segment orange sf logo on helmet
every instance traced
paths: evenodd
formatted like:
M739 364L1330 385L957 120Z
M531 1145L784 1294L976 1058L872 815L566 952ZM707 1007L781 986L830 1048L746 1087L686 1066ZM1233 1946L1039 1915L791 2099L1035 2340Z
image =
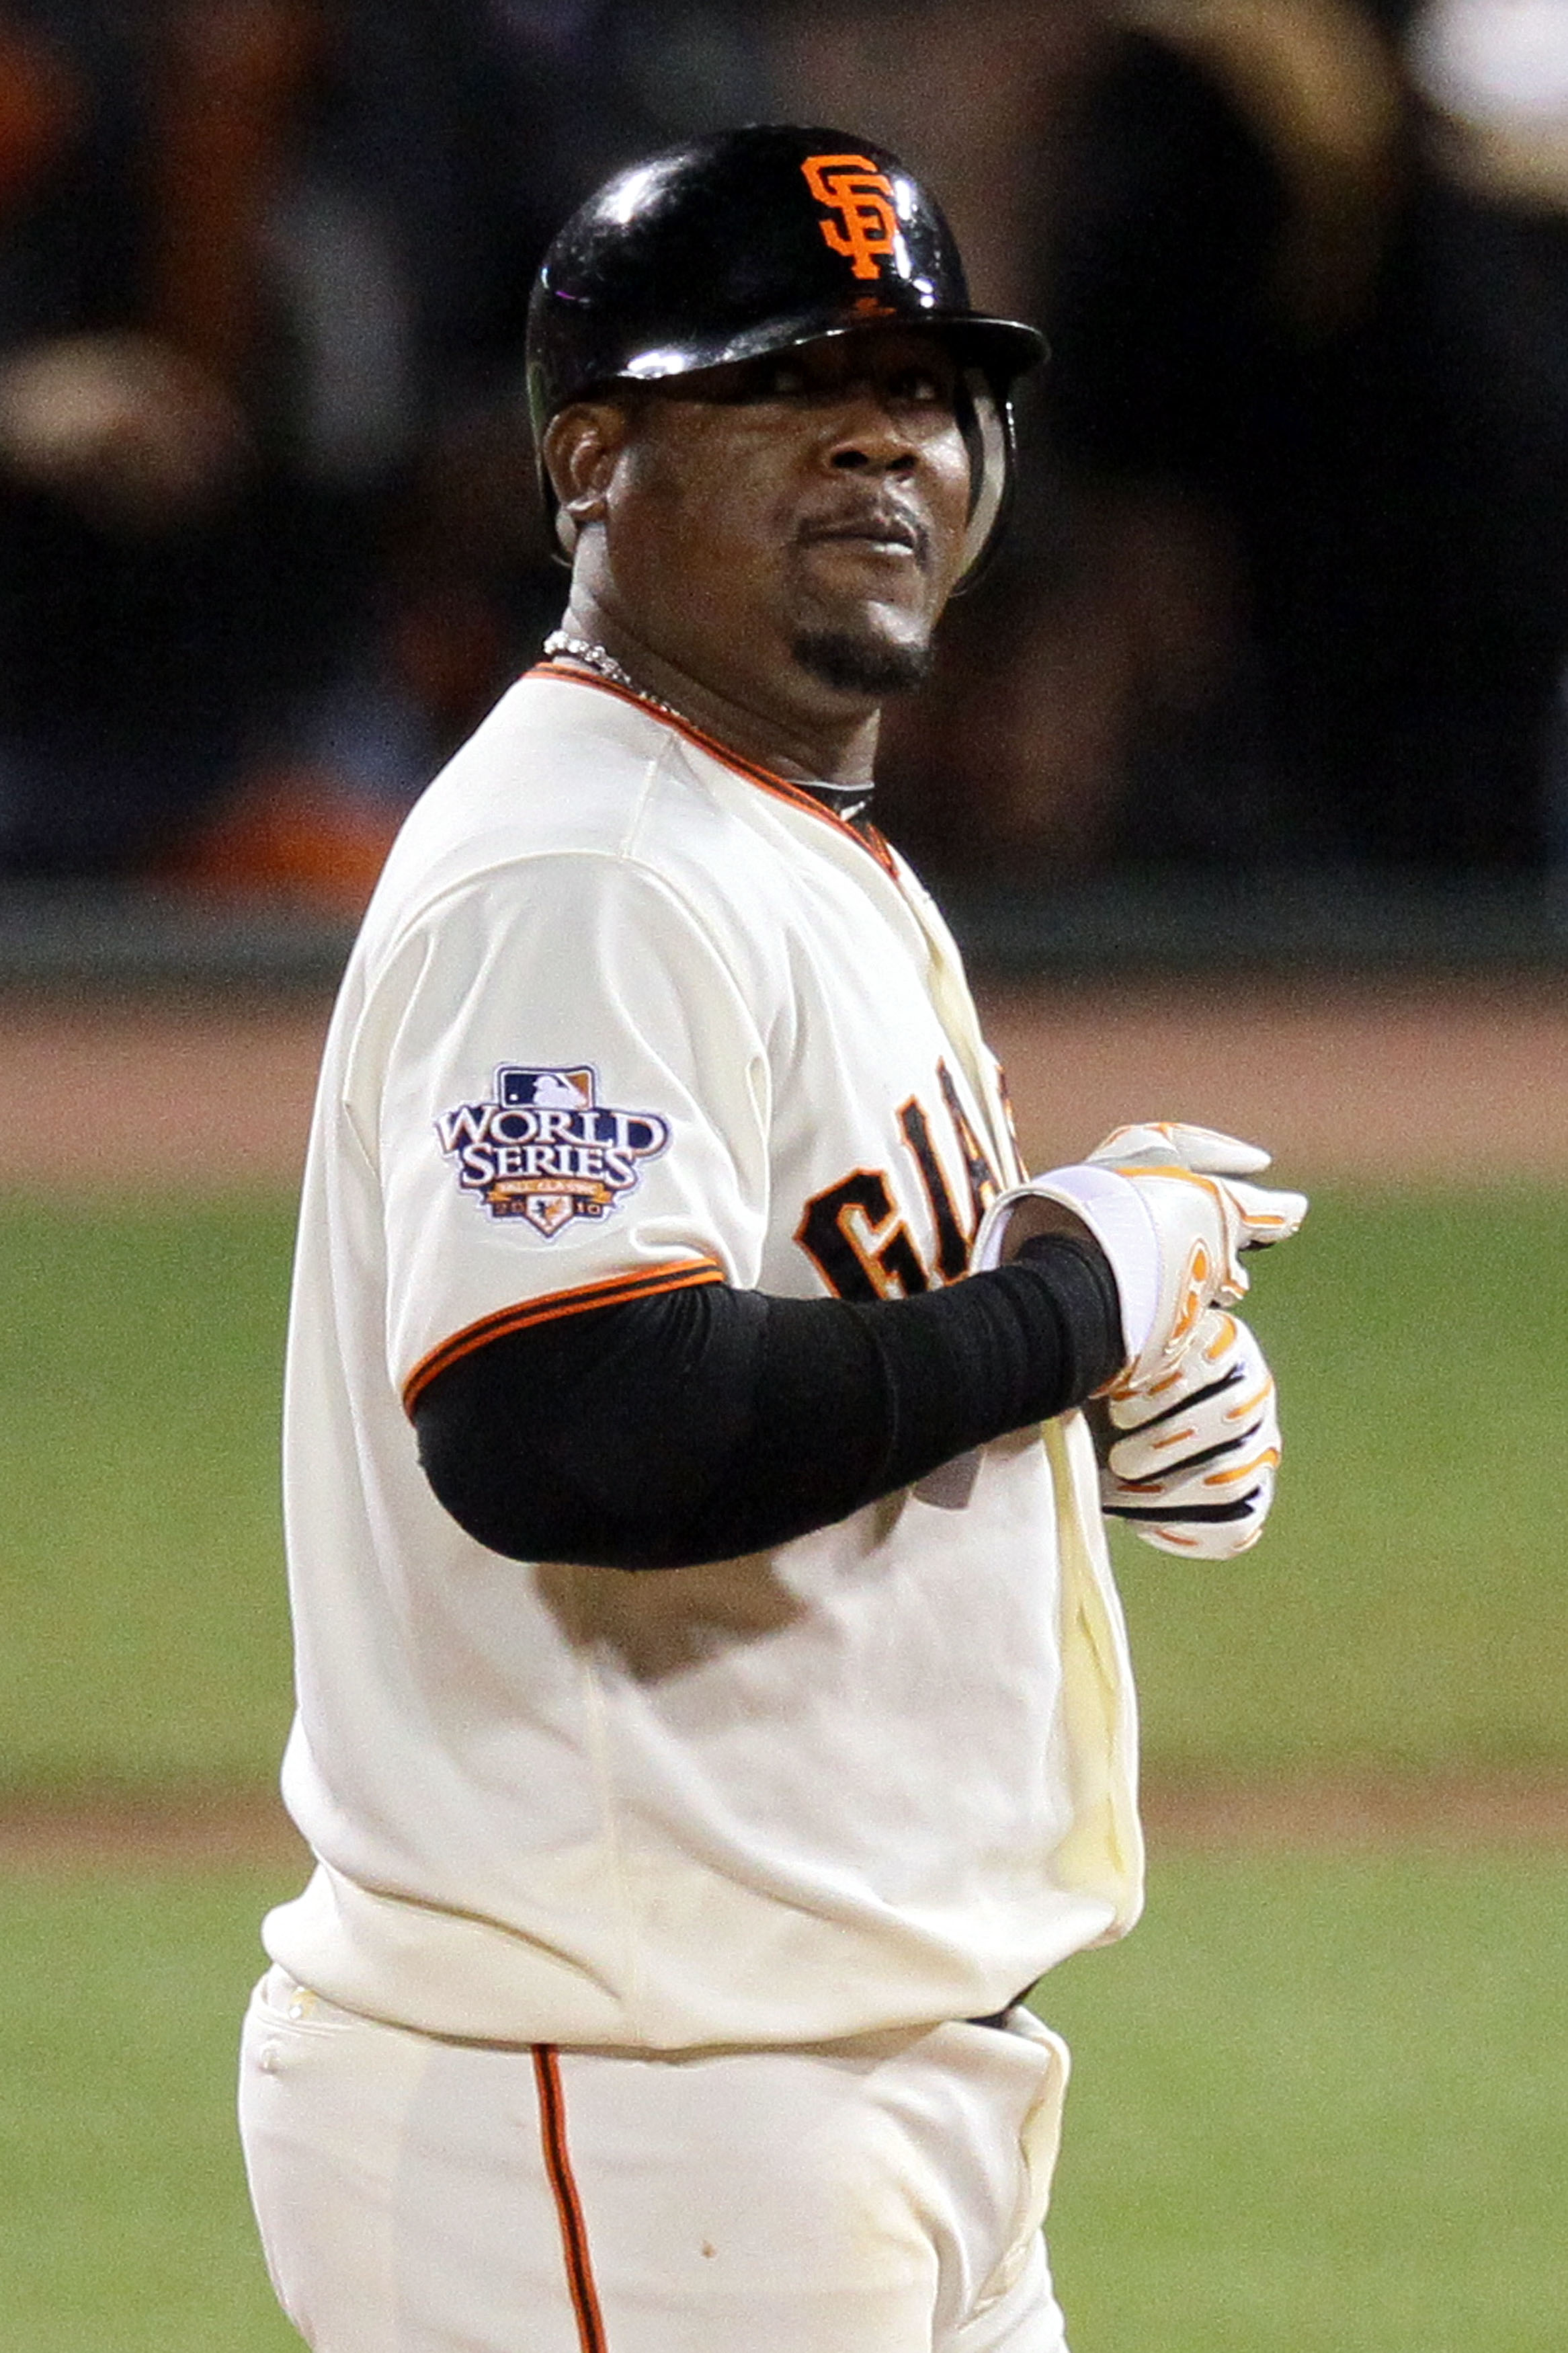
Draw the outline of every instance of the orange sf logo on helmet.
M891 253L898 228L891 182L868 157L856 153L814 155L805 159L801 167L814 197L829 212L841 217L818 222L822 236L831 249L851 260L853 275L863 280L879 276L879 257Z

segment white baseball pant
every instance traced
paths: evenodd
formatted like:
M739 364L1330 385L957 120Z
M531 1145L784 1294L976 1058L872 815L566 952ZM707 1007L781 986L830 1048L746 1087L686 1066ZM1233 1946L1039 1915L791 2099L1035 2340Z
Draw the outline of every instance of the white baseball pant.
M354 2016L304 1990L275 1967L256 1989L243 2032L239 2116L252 2196L277 2296L314 2353L1067 2353L1041 2237L1068 2071L1067 2048L1026 2010L1014 2010L1005 2028L958 2023L821 2045L660 2056L449 2042Z

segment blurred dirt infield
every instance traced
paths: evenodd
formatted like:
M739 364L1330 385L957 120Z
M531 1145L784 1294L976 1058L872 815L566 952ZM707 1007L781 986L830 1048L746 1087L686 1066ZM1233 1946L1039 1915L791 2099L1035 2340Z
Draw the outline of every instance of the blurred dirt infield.
M1288 1177L1487 1181L1523 1176L1568 1181L1568 983L1534 981L1365 987L1305 976L1290 986L1238 981L984 992L986 1030L1007 1068L1026 1153L1036 1166L1080 1155L1109 1127L1132 1118L1181 1116L1265 1142ZM163 1005L153 1001L81 1006L13 997L0 1027L0 1185L51 1190L68 1164L71 1190L279 1188L297 1181L327 1008L323 1003Z
M987 1036L1006 1067L1026 1153L1033 1166L1079 1155L1108 1128L1133 1117L1184 1118L1266 1144L1283 1175L1308 1180L1489 1181L1522 1176L1568 1181L1568 982L1366 987L1304 976L1294 985L1175 985L1163 988L988 994L984 1005Z
M1350 1853L1398 1847L1445 1852L1487 1847L1568 1848L1568 1776L1498 1772L1457 1778L1366 1780L1331 1775L1252 1785L1155 1782L1143 1788L1141 1809L1152 1855L1165 1850L1234 1854L1296 1849ZM0 1879L35 1874L209 1871L234 1863L278 1870L280 1884L297 1883L310 1868L308 1852L271 1790L170 1790L160 1792L87 1792L12 1799L0 1807Z

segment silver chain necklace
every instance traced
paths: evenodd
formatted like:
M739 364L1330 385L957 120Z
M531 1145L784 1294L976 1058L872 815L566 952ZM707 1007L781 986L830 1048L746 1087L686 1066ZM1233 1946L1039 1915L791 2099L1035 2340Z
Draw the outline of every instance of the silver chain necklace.
M546 658L563 657L631 694L655 711L687 723L685 714L640 686L619 662L598 642L582 638L560 628L545 638L542 650ZM854 825L863 815L872 797L872 786L845 786L815 782L800 786L847 824Z
M659 699L639 685L618 661L601 644L576 637L560 628L546 638L542 650L546 658L563 657L615 685L633 694L657 711L677 719L684 716L674 706Z

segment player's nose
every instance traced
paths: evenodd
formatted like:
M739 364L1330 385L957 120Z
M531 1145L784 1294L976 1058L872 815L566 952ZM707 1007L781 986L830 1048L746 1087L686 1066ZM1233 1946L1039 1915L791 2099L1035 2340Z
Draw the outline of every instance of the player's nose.
M837 470L855 472L873 470L902 475L913 470L916 461L916 442L899 411L877 385L866 378L846 386L834 416L825 451L827 463Z

